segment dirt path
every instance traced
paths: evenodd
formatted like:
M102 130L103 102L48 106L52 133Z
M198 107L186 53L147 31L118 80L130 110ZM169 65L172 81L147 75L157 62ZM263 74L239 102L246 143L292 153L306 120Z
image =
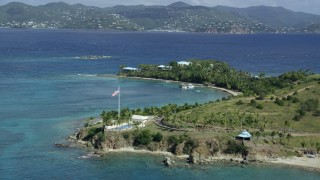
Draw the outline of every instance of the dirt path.
M310 85L310 86L297 90L298 93L306 90L307 89L314 87L316 85ZM296 92L292 92L288 94L283 97L291 96Z
M297 137L311 136L320 136L320 133L293 133L290 135Z

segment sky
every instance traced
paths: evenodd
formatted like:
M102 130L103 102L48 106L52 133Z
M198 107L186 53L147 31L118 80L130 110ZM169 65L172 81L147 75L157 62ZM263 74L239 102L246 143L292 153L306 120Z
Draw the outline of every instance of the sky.
M221 5L235 7L245 7L262 5L271 6L281 6L291 10L316 14L320 15L320 0L180 0L189 4L194 5L200 5L212 7L214 6ZM81 3L81 4L100 7L108 7L118 5L137 5L141 4L146 5L168 5L179 0L117 0L119 1L111 0L0 0L0 5L6 4L10 2L21 2L32 5L41 5L46 4L52 2L62 1L71 4Z

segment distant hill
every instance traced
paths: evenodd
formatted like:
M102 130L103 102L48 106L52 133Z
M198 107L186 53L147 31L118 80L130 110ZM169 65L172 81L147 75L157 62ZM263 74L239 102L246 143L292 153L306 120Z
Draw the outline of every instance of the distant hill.
M235 8L222 6L218 6L214 8L225 12L227 12L237 14L244 17L251 18L255 20L265 24L269 26L276 27L299 27L308 25L312 24L316 24L320 23L320 16L306 13L298 12L296 12L280 7L256 6L247 8Z
M296 12L280 7L259 6L246 8L237 8L221 6L214 7L194 6L181 2L173 3L167 6L146 6L142 5L130 6L117 6L105 8L92 7L79 4L71 5L61 2L57 2L39 6L32 6L22 3L10 3L6 5L0 6L0 27L19 28L47 28L70 29L91 29L133 31L175 31L200 32L237 34L260 33L315 33L320 32L320 16L306 13Z
M192 6L188 4L183 2L176 2L174 3L173 3L169 5L168 6L168 7L177 8L183 8Z

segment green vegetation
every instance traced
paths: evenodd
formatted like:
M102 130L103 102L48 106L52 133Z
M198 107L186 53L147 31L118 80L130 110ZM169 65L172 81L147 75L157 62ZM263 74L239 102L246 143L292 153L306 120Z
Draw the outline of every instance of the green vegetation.
M93 127L89 129L88 132L87 137L86 135L85 139L90 139L95 135L98 133L102 132L102 128L99 128Z
M163 135L159 132L157 132L157 133L153 135L153 141L157 142L161 142L163 138Z
M141 145L148 145L152 140L152 135L150 131L148 130L143 130L139 132L135 135L134 142L133 144L136 146Z
M164 70L160 68L156 65L151 65L145 64L139 65L139 71L133 71L129 72L125 71L121 71L120 75L123 75L131 77L142 77L162 79L180 81L185 82L200 83L206 85L213 85L224 88L241 91L246 95L252 95L257 94L259 100L263 100L266 95L275 92L275 90L287 87L294 85L295 79L300 78L299 80L302 81L310 74L308 71L300 71L287 73L278 77L264 77L264 74L262 73L257 77L253 77L249 74L245 72L238 71L226 64L227 63L211 60L188 60L193 64L187 65L178 65L177 62L170 62L169 65L171 68L171 70Z

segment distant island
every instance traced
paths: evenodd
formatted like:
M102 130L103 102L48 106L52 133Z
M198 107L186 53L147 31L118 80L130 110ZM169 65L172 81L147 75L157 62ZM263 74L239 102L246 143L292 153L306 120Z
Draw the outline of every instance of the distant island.
M243 34L266 33L320 33L320 16L306 13L296 12L280 7L276 7L260 6L244 8L237 8L221 6L212 7L198 6L193 6L182 2L178 2L165 6L146 6L142 5L130 6L118 6L103 8L89 6L85 6L80 4L71 5L61 2L53 3L37 6L32 6L22 3L13 2L6 5L0 6L0 28L20 28L43 29L83 29L113 31L156 31L179 32L201 32L221 34Z
M114 111L103 111L98 118L91 118L85 121L84 127L78 132L70 136L71 140L89 149L96 154L103 155L109 152L120 152L124 151L158 153L168 156L164 161L167 166L175 166L174 156L186 159L191 164L205 164L217 161L226 161L244 165L265 162L287 164L312 168L320 170L320 161L318 153L320 152L320 125L319 121L320 111L319 105L320 93L320 75L305 71L288 72L276 77L267 77L262 73L258 76L252 76L248 73L239 71L222 62L211 60L193 60L174 62L164 65L157 65L143 64L136 68L132 67L121 66L120 77L150 78L180 81L187 83L196 83L205 86L222 88L231 90L242 91L242 94L238 94L202 104L186 104L180 105L170 104L160 107L146 107L142 109L133 109L123 108L120 112ZM118 91L113 94L117 95Z

